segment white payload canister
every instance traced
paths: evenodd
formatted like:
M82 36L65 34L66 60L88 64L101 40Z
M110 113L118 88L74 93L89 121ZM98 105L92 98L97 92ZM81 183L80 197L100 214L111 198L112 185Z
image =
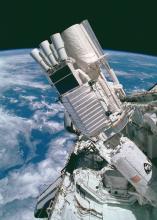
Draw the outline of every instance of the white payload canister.
M68 56L69 56L75 59L77 64L79 67L81 69L86 72L90 64L96 62L98 59L98 57L95 52L85 34L81 28L79 24L76 24L72 26L63 31L61 35L65 43L65 48L67 52Z
M151 163L144 153L131 141L127 138L122 136L121 141L121 145L118 145L115 150L111 160L113 165L119 170L122 174L136 189L139 193L154 205L157 205L157 172L155 167L153 167Z

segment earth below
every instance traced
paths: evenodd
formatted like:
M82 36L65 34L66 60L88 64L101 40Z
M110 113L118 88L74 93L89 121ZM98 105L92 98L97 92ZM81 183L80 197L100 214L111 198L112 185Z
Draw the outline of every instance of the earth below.
M0 141L0 219L7 220L31 220L35 219L33 215L36 199L41 190L47 185L51 183L59 174L59 172L63 167L75 137L64 130L63 119L63 108L61 104L57 102L57 97L54 88L51 88L40 68L29 55L31 49L24 49L20 50L0 51ZM140 90L145 90L151 87L157 80L157 57L124 52L106 51L109 63L114 70L123 86L126 93L136 92Z

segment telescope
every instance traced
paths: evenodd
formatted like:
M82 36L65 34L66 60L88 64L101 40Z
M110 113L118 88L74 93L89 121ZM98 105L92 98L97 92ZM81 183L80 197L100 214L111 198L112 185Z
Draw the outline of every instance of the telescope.
M31 52L31 56L36 60L36 62L40 64L43 69L47 72L50 70L50 66L48 65L47 60L46 62L40 53L41 52L37 49L33 49Z
M64 121L65 127L68 131L77 135L77 140L73 150L62 173L59 183L52 184L39 198L35 214L36 217L48 217L49 220L56 219L61 219L65 220L70 219L80 220L93 219L107 219L106 214L109 206L116 206L116 204L129 207L138 201L138 205L148 204L157 207L157 171L155 167L145 154L144 152L147 148L147 153L152 157L154 151L157 158L156 143L156 139L157 123L156 114L152 112L145 114L145 104L146 99L140 97L141 104L133 102L138 99L134 97L132 102L124 102L129 100L126 96L122 86L119 82L114 70L110 68L103 50L100 45L88 21L84 21L79 24L72 25L61 33L55 33L50 37L51 43L46 40L40 43L40 51L36 48L30 53L36 61L42 66L51 85L55 87L60 101L63 105L65 109L65 114ZM144 143L146 137L150 141L148 145ZM152 103L154 102L153 95L150 94ZM116 215L114 219L118 218Z
M59 60L62 61L63 61L67 60L68 56L67 55L64 47L64 43L60 34L58 33L54 34L51 36L51 39L56 51L57 51Z
M58 65L58 63L55 58L51 49L50 46L49 42L46 40L40 43L40 47L43 52L48 59L52 65L52 67L56 67L54 66Z

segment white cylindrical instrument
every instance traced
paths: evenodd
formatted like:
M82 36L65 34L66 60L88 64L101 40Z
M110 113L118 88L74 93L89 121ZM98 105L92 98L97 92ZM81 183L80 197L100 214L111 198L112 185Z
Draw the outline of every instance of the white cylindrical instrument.
M56 60L58 60L59 59L58 54L52 42L50 45L50 47Z
M61 61L63 61L67 60L68 57L64 47L64 43L60 34L61 33L55 33L57 34L53 34L51 37L51 39L57 52L59 57Z
M53 54L51 48L50 50L50 45L48 41L46 40L40 43L40 47L51 63L53 67L54 66L58 65L58 63L55 58Z
M98 57L95 52L87 38L85 34L81 28L79 24L75 24L62 32L62 37L65 43L65 47L68 55L76 60L76 62L80 68L81 69L86 72L87 69L89 64L94 63L96 60L97 62Z
M149 201L155 205L157 205L157 181L156 183L157 177L157 173L156 169L151 163L143 152L136 146L134 142L130 141L128 138L124 137L123 139L122 137L122 143L117 148L111 160L113 164L122 174L136 189L137 191Z
M31 51L31 55L36 61L36 62L40 64L43 69L47 72L50 68L43 59L40 54L39 50L36 48Z
M49 60L42 50L39 50L39 53L40 55L43 59L47 65L51 67L51 64Z

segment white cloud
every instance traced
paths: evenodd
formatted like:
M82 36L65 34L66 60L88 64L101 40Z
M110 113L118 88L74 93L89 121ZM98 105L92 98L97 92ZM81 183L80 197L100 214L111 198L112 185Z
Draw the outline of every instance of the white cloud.
M59 163L60 165L61 163L62 167L68 155L69 151L73 145L73 141L75 137L74 135L68 135L70 134L66 135L65 135L52 140L49 145L49 149L47 155L49 158L57 164Z
M60 123L52 119L51 117L56 115L58 113L56 112L45 112L41 110L36 110L32 118L33 128L35 128L41 130L50 131L48 132L53 133L58 132L64 129L64 127L63 123ZM50 117L51 119L51 120L49 119Z
M49 132L50 135L63 131L63 124L55 120L55 116L63 118L63 106L58 103L49 104L44 97L45 91L50 88L48 83L44 83L40 67L36 66L29 55L21 54L6 56L0 56L0 72L1 70L0 79L0 90L4 103L9 103L16 104L20 110L24 105L33 112L31 118L18 117L16 109L7 112L5 106L0 106L0 169L7 169L21 164L21 167L17 169L12 169L9 171L7 176L3 177L0 181L0 219L7 220L32 220L35 202L35 198L39 193L42 185L49 183L52 183L59 174L59 171L63 168L67 154L68 147L69 149L71 136L67 136L63 134L64 138L57 140L57 138L49 143L47 151L48 151L43 160L35 163L27 162L29 158L36 156L35 154L36 146L39 141L32 138L32 130L36 129L42 132ZM20 135L29 149L30 155L25 162L24 159L19 140ZM18 100L13 96L5 96L3 92L11 89L20 94ZM39 87L43 92L42 102L38 101L39 96L34 94ZM33 92L27 95L27 89L33 88ZM32 70L30 67L31 64Z
M62 124L52 119L50 120L48 119L54 115L50 113L49 112L45 113L41 110L36 110L32 118L30 119L19 117L12 113L8 112L1 107L0 110L0 162L0 169L7 169L14 166L22 164L24 162L23 158L23 154L19 140L20 136L21 136L24 141L26 146L29 147L30 155L32 158L35 154L36 144L38 144L34 141L31 141L31 133L32 129L36 129L49 132L49 133L53 133L53 134L60 131L64 129L63 122ZM54 113L57 114L57 111ZM26 159L30 159L30 157Z
M31 125L30 121L25 119L9 113L3 109L1 107L0 109L0 158L0 169L6 169L12 166L14 166L22 163L23 161L22 156L20 151L19 140L19 135L22 134L24 138L27 145L32 149L33 143L31 143L30 139L30 135Z
M20 169L12 171L8 174L8 176L0 180L0 204L3 205L7 204L16 200L22 200L30 198L34 198L39 195L39 190L42 184L50 183L55 180L55 179L59 174L60 170L62 169L64 165L70 149L73 145L73 141L71 140L75 137L72 135L64 134L63 136L52 140L49 144L49 148L47 153L45 159L36 164L30 164Z
M40 165L32 165L32 164L20 170L16 171L12 171L7 177L3 178L0 182L0 199L1 205L4 205L15 201L16 200L23 200L29 198L34 198L38 196L41 183L43 184L50 180L57 175L56 170L55 172L55 167L52 167L52 162L48 159L47 158L44 162L46 163L45 168L45 170L41 170L39 169Z
M75 136L64 134L63 136L55 139L51 141L49 145L49 149L45 159L37 164L31 164L22 168L22 169L10 172L8 176L0 180L0 205L1 203L0 212L0 217L2 216L4 220L34 220L33 213L36 201L36 197L38 196L41 189L41 183L44 190L48 183L51 184L59 174L60 171L63 167L65 163L66 158L68 154L67 153L73 144L72 140Z
M118 70L120 71L116 70L115 73L117 76L128 76L129 74L128 73L124 71L122 71Z
M0 210L0 219L7 220L35 220L34 215L33 217L34 207L34 200L32 199L24 199L26 200L21 200L20 202L17 200L14 201L14 202L6 204L6 205L1 207Z
M38 80L37 82L37 77L38 79L42 76L44 77L40 67L38 66L36 66L36 68L32 70L30 69L30 65L33 64L34 64L34 62L30 56L28 55L30 54L14 54L16 55L6 56L0 56L0 81L3 83L0 83L0 90L3 91L7 90L8 88L15 87L22 87L24 86L36 88L45 89L50 87L47 83L43 83L45 82ZM29 69L28 67L29 65Z

